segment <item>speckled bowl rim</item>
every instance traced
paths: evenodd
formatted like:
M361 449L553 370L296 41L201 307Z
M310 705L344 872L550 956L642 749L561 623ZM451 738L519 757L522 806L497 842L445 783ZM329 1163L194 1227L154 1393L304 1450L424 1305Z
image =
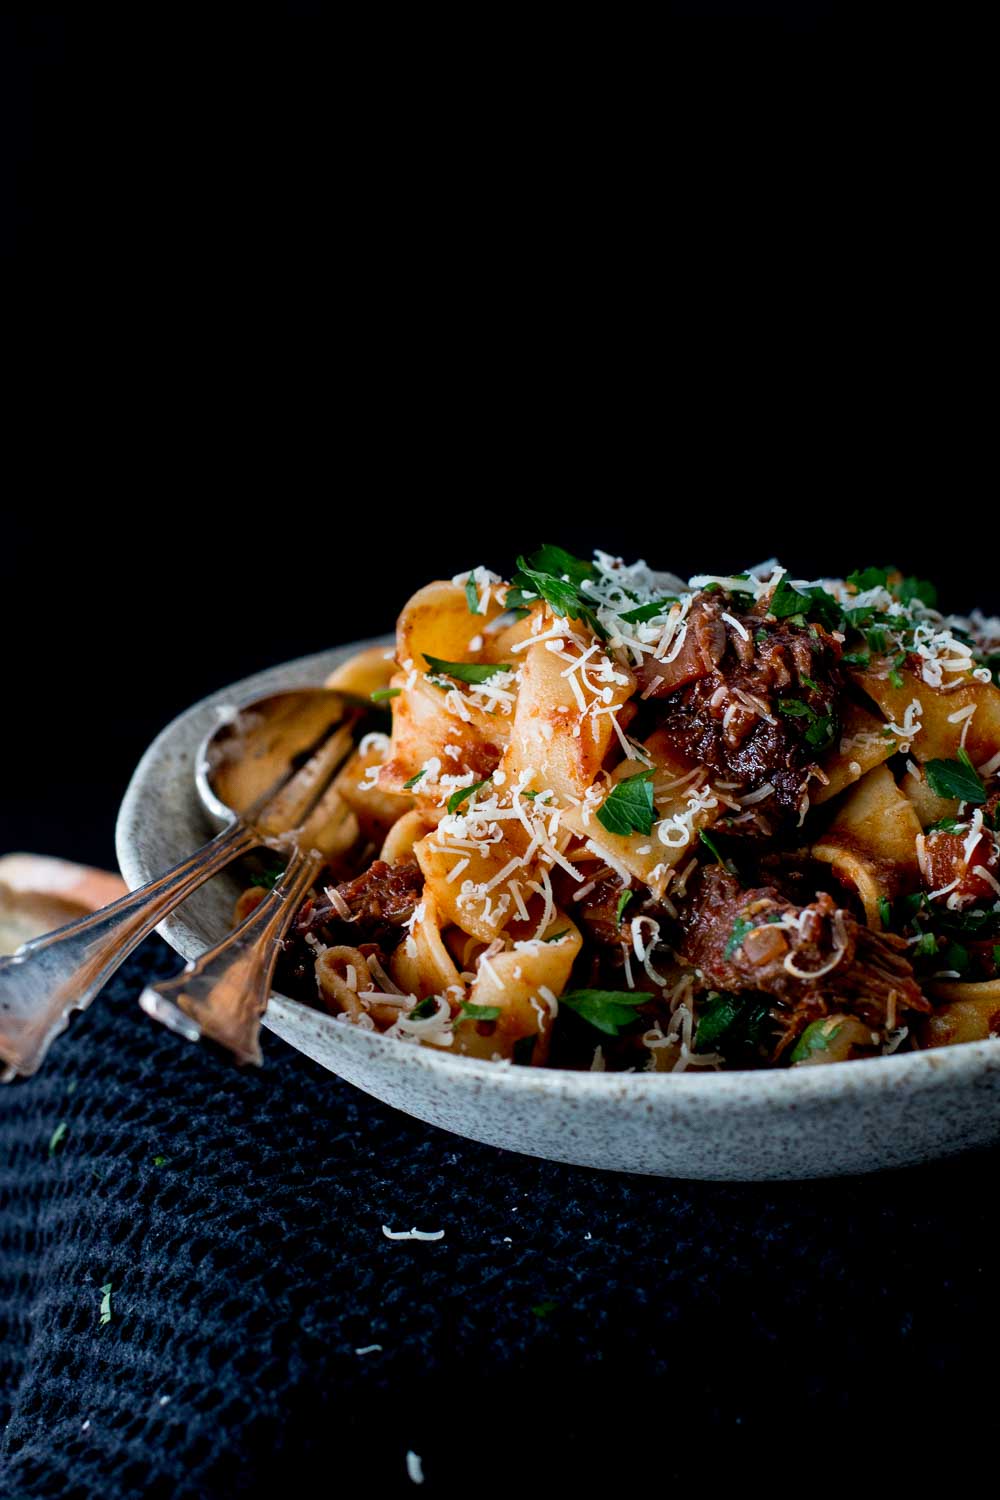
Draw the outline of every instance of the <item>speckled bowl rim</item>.
M1000 1044L993 1040L810 1068L723 1072L643 1073L596 1073L554 1068L521 1068L466 1058L401 1042L352 1027L275 991L264 1019L267 1028L283 1036L288 1018L328 1033L332 1041L345 1043L352 1052L394 1054L400 1066L426 1071L443 1078L457 1070L492 1087L581 1100L611 1093L640 1107L644 1100L697 1096L702 1112L748 1112L760 1107L787 1110L832 1097L881 1095L889 1090L922 1093L966 1082L969 1086L1000 1068ZM320 682L349 655L375 645L392 645L392 636L382 636L329 649L270 668L211 693L171 721L152 742L137 766L122 801L116 827L116 848L122 875L131 890L160 873L143 859L138 830L147 823L149 807L163 789L162 767L176 747L203 738L220 706L243 703L265 692ZM203 938L186 922L183 906L168 917L156 930L187 961L203 950ZM196 798L192 779L190 798Z

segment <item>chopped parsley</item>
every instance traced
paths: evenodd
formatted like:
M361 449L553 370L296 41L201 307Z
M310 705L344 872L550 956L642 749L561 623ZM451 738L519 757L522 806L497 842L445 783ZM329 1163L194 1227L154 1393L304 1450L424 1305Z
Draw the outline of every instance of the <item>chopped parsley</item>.
M851 652L849 653L844 653L841 659L844 664L856 666L862 668L869 668L872 656L867 652Z
M481 613L479 606L479 596L474 574L470 572L465 586L465 590L468 607L470 613L477 615Z
M436 1013L436 1000L434 996L428 996L417 1004L409 1013L409 1019L428 1019Z
M434 674L447 676L459 681L474 685L483 683L500 673L510 672L512 668L509 664L499 663L482 663L452 662L423 653L424 659Z
M153 1158L152 1162L153 1166L158 1168L169 1164L169 1158L162 1155L158 1155Z
M842 623L843 612L837 600L819 585L810 585L803 591L797 590L783 577L775 588L768 606L768 612L777 619L786 619L793 624L804 626L810 617L816 620L827 629L833 629Z
M940 955L941 965L943 969L955 972L961 977L967 974L970 966L970 955L968 949L963 945L953 940L949 940Z
M666 596L660 599L639 606L620 615L621 620L630 623L643 623L656 618L667 611L672 605L678 602L676 596Z
M732 862L724 858L713 838L705 829L701 829L699 833L700 840L709 850L720 866L731 873L735 873Z
M543 1319L549 1316L549 1314L557 1308L558 1304L555 1300L547 1299L533 1306L531 1309L532 1314L539 1319Z
M459 789L450 796L447 803L447 811L451 814L456 813L462 804L485 786L492 783L488 778L471 785L466 788Z
M113 1287L113 1283L106 1283L100 1287L102 1298L100 1306L99 1322L102 1326L110 1323L113 1317L111 1298Z
M553 943L559 941L568 934L569 930L568 928L562 930L543 939L542 941L546 943Z
M724 957L728 959L732 958L738 948L740 948L744 939L757 924L741 917L736 919L731 933L724 950Z
M625 888L619 895L616 910L616 927L620 928L622 923L622 918L626 907L633 898L635 893L631 888Z
M48 1145L48 1155L50 1159L54 1157L57 1152L60 1148L68 1132L68 1125L66 1121L61 1121L54 1130L50 1138Z
M931 957L937 954L937 940L933 933L925 932L920 934L917 941L913 946L913 954L918 957Z
M863 570L854 572L848 575L846 582L853 587L857 593L864 593L874 588L886 586L890 570L883 568L870 567Z
M546 601L558 617L569 619L581 619L604 641L609 635L598 620L592 606L581 596L581 586L585 579L594 577L596 571L593 564L574 557L558 547L546 543L527 559L519 557L506 602L509 609L529 606L539 597Z
M937 607L937 590L931 582L913 577L904 577L898 582L890 585L890 590L901 603L905 604L917 599L925 605L931 608Z
M807 596L797 590L783 577L779 582L772 595L768 607L768 612L778 619L806 613L809 603Z
M1000 944L993 945L992 955L994 966L1000 971Z
M550 576L565 577L575 584L580 585L585 579L594 577L598 571L592 562L579 558L554 544L542 544L529 560L529 566Z
M865 637L870 650L877 655L885 654L888 648L888 642L886 632L883 628L875 627L867 630Z
M469 1019L480 1021L494 1021L498 1019L501 1013L501 1007L489 1005L478 1005L464 1000L461 1005L458 1021Z
M780 700L777 705L779 712L791 717L812 717L813 711L803 700L791 698Z
M808 722L805 732L806 742L818 749L823 749L831 743L836 733L836 719L830 714L819 714L801 699L787 698L778 700L776 706L779 712L786 716L805 718Z
M830 745L835 737L837 721L832 715L817 715L806 731L806 739L808 743L818 749L823 749Z
M925 770L928 783L935 794L944 798L956 799L976 805L985 803L987 799L983 783L965 749L959 747L957 760L933 759L927 762Z
M940 832L954 833L964 829L965 825L954 818L945 817L930 825L926 831L929 833Z
M927 903L927 892L917 891L902 897L897 903L897 914L902 925L908 924Z
M269 891L275 888L284 873L286 866L279 863L271 865L254 875L251 881L251 886L261 888Z
M732 575L729 586L729 593L753 596L754 591L748 571ZM723 591L723 584L716 582L710 582L704 587L704 592L709 593Z
M843 623L843 611L837 600L826 590L820 586L810 586L806 591L811 602L808 613L810 617L817 620L828 630L838 629Z
M370 695L372 702L379 702L393 698L399 695L402 690L398 688L391 687L387 688L380 688L373 690Z
M885 897L880 897L878 903L878 907L882 926L886 929L890 928L892 919L892 910L890 901Z
M654 809L652 771L645 771L617 783L597 812L597 818L604 828L614 834L626 836L633 832L648 835L652 832Z
M740 995L711 991L705 998L700 1007L694 1049L697 1053L716 1050L721 1042L725 1042L727 1047L739 1050L756 1047L761 1040L763 1028L769 1017L768 1002L763 996L751 994Z
M843 620L844 626L863 632L875 619L880 617L881 613L873 605L862 608L844 608L843 613Z
M560 998L560 1007L566 1007L592 1026L610 1036L618 1036L621 1030L636 1019L635 1008L651 998L645 991L633 992L593 989L582 989L563 994Z
M426 775L426 767L404 782L404 790L409 790L416 786L419 781Z
M896 567L889 566L882 568L872 567L850 574L846 581L860 594L876 588L886 588L900 603L907 604L915 599L933 609L937 603L937 590L931 582L911 576L900 576Z
M831 1024L829 1016L810 1023L801 1034L790 1056L792 1064L801 1062L817 1052L828 1050L830 1044L839 1034L843 1027L843 1022Z
M936 925L947 931L980 940L1000 933L1000 912L994 909L983 910L979 909L962 912L951 911L946 909L935 910Z

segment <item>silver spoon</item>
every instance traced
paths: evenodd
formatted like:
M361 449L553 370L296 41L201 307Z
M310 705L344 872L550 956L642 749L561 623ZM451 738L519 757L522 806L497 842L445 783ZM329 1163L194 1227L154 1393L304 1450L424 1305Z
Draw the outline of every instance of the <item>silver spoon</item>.
M197 791L211 820L225 823L215 838L153 881L104 908L27 943L0 962L0 1060L8 1066L3 1080L36 1072L54 1039L66 1028L71 1012L86 1009L124 960L172 910L226 865L262 845L290 852L289 863L279 885L247 922L257 920L257 965L266 960L267 942L272 945L271 969L280 939L282 902L287 901L287 927L302 893L324 861L322 843L343 806L330 784L358 736L370 707L339 692L319 688L269 695L243 707L232 722L219 725L205 738L198 759ZM240 972L248 984L254 979L245 922L231 937L241 939L242 970L234 969L227 983L229 995ZM157 987L161 1008L148 1001L146 1009L175 1025L185 1010ZM185 1034L215 1033L212 1010L221 1015L218 996L202 1026L188 1018ZM246 1042L246 1023L242 1030L242 1054L260 1058Z
M327 739L268 808L268 822L290 831L268 841L272 847L288 849L291 854L280 881L234 931L183 969L177 977L144 988L139 1003L148 1014L192 1041L206 1036L226 1047L239 1062L260 1064L259 1025L269 1000L273 972L281 943L303 899L325 864L338 861L360 842L360 830L355 814L339 792L335 774L353 749L354 735L345 723ZM242 753L238 724L232 750L221 735L199 760L196 778L202 802L211 816L224 816L230 807L239 807L270 772L271 753L261 753L256 760ZM326 787L305 817L311 787Z

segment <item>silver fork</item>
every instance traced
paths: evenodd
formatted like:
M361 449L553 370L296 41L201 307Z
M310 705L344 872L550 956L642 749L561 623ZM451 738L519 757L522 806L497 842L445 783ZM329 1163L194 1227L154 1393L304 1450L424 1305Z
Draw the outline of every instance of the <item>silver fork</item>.
M144 988L139 1003L146 1013L192 1041L206 1035L228 1049L239 1062L259 1064L263 1061L259 1043L260 1022L269 1000L273 972L282 941L301 902L325 864L347 853L357 843L360 831L355 815L330 778L349 752L334 738L315 755L312 775L327 788L301 827L299 814L286 808L279 812L279 820L292 820L295 828L289 861L279 883L232 933L187 966L177 977ZM310 772L311 762L300 775Z
M279 942L296 909L297 897L306 890L327 857L317 845L322 824L312 822L310 815L322 808L332 812L331 783L352 748L363 710L345 696L330 692L332 721L327 735L301 770L287 769L280 781L212 840L153 881L104 908L24 944L14 955L0 959L0 1061L7 1065L2 1081L36 1072L52 1043L66 1028L71 1012L86 1009L124 960L172 910L226 865L262 844L291 854L280 884L244 924L200 961L212 960L218 991L211 1003L197 1008L198 1023L179 1004L171 1011L169 986L156 988L158 1003L144 1000L144 1008L159 1019L171 1021L186 1033L215 1035L244 1059L260 1061L259 1043L247 1034L256 1005L256 1027L262 1012L263 967L269 984ZM250 1006L244 1001L242 1030L225 1020L237 1007L239 984L256 997ZM252 945L248 923L254 923Z

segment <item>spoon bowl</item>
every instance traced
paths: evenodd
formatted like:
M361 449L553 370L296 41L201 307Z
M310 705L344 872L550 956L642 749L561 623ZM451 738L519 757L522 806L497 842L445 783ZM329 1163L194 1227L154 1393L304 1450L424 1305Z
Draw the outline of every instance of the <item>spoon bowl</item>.
M220 713L216 724L206 733L197 752L194 777L196 791L209 823L217 831L231 822L234 814L246 816L290 769L299 767L317 745L343 717L346 695L317 686L280 691L255 698L237 708L228 707ZM370 713L372 705L360 705Z

